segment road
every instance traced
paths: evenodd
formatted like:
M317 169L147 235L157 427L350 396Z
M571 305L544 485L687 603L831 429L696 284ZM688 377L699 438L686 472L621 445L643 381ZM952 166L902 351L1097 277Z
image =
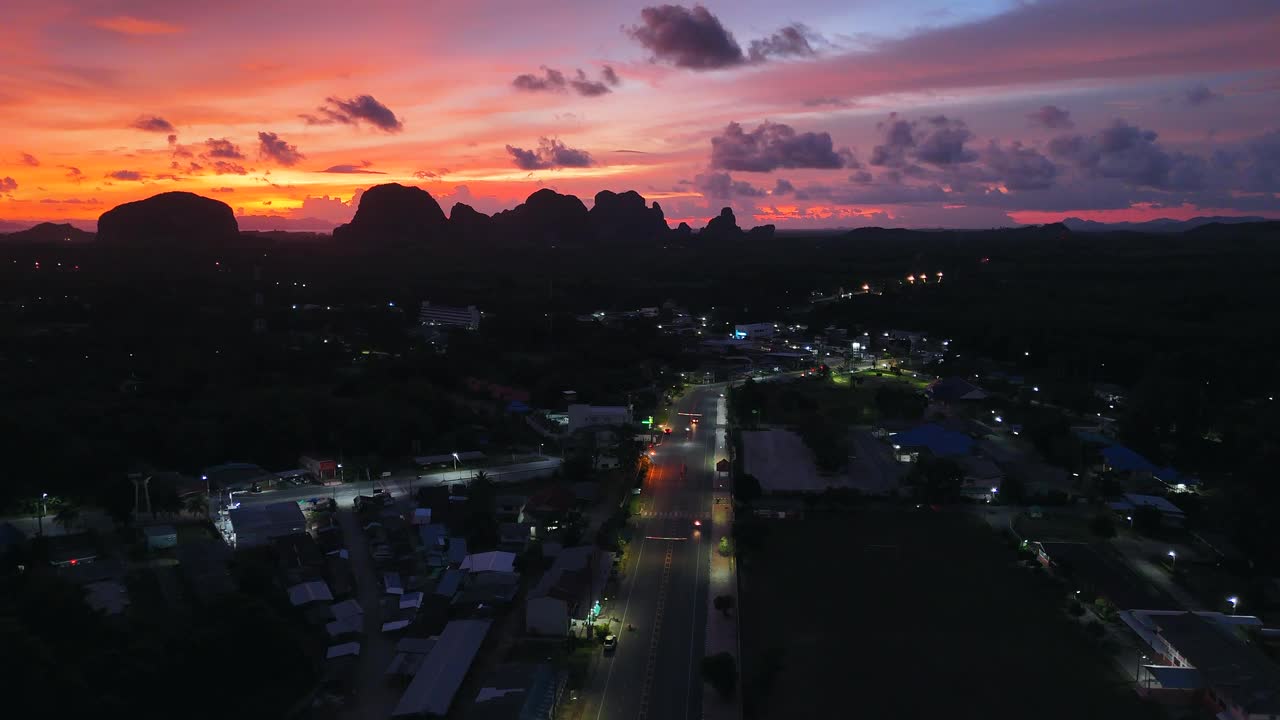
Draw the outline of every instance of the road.
M476 468L461 467L457 470L449 470L426 473L398 472L387 478L374 478L372 482L358 482L329 487L315 486L296 487L253 494L236 493L233 500L242 505L265 504L291 500L298 501L316 497L333 498L343 507L351 506L356 496L372 494L374 487L384 489L394 496L403 496L411 493L419 487L449 484L469 481L477 471L484 471L494 483L516 482L548 476L558 468L562 462L560 458L548 457L541 459L522 463ZM223 494L220 500L225 503L228 495Z
M633 540L628 551L632 558L620 595L605 610L605 616L621 618L622 627L634 626L634 631L620 630L617 650L598 665L587 690L585 718L592 720L695 720L701 717L703 690L700 669L706 639L708 568L714 530L710 521L711 490L716 459L714 447L718 400L724 386L700 386L677 400L676 413L702 413L699 423L679 425L653 453L653 464L641 492L641 512L632 520ZM685 427L694 428L686 438Z

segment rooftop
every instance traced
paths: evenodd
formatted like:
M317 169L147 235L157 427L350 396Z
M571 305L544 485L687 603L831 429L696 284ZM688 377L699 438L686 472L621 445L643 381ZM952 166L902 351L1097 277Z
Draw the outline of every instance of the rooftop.
M973 439L962 433L950 431L934 423L928 423L907 431L891 435L890 440L894 445L906 448L926 448L934 455L939 457L962 456L970 452L974 443Z
M453 700L492 624L490 620L456 620L448 623L401 697L393 713L393 717L430 714L441 716L446 715Z
M1201 673L1206 683L1218 694L1227 696L1250 715L1267 715L1280 714L1280 668L1258 649L1233 635L1232 630L1192 613L1155 617L1160 634Z

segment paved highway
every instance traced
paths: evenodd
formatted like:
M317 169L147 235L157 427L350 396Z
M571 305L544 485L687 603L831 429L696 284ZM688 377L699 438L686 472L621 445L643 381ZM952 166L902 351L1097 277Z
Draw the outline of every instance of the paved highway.
M705 648L709 554L716 532L710 525L711 488L715 461L715 426L723 421L716 415L723 386L697 387L675 403L677 413L702 413L699 423L693 425L687 416L672 415L682 421L654 452L652 468L642 490L640 515L632 519L633 539L629 552L631 559L619 597L611 601L605 615L623 619L617 650L598 665L585 700L589 703L586 717L596 720L695 720L700 718L703 693L700 666ZM693 428L686 438L685 427Z

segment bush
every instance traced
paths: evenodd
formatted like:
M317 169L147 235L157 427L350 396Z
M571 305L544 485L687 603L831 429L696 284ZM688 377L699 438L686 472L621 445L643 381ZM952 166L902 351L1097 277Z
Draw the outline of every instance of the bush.
M701 668L703 679L709 684L724 698L732 697L737 681L737 674L736 663L732 655L727 652L722 652L715 655L708 656L703 658Z
M1079 601L1072 599L1068 606L1068 611L1070 615L1077 618L1083 616L1085 612L1083 605Z

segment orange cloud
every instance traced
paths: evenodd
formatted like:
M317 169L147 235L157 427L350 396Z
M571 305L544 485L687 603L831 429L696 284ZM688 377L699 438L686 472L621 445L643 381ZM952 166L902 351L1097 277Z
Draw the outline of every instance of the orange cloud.
M183 32L184 28L172 24L159 21L146 20L129 16L117 16L109 18L101 18L93 20L92 24L100 28L123 34L145 36L174 34Z

